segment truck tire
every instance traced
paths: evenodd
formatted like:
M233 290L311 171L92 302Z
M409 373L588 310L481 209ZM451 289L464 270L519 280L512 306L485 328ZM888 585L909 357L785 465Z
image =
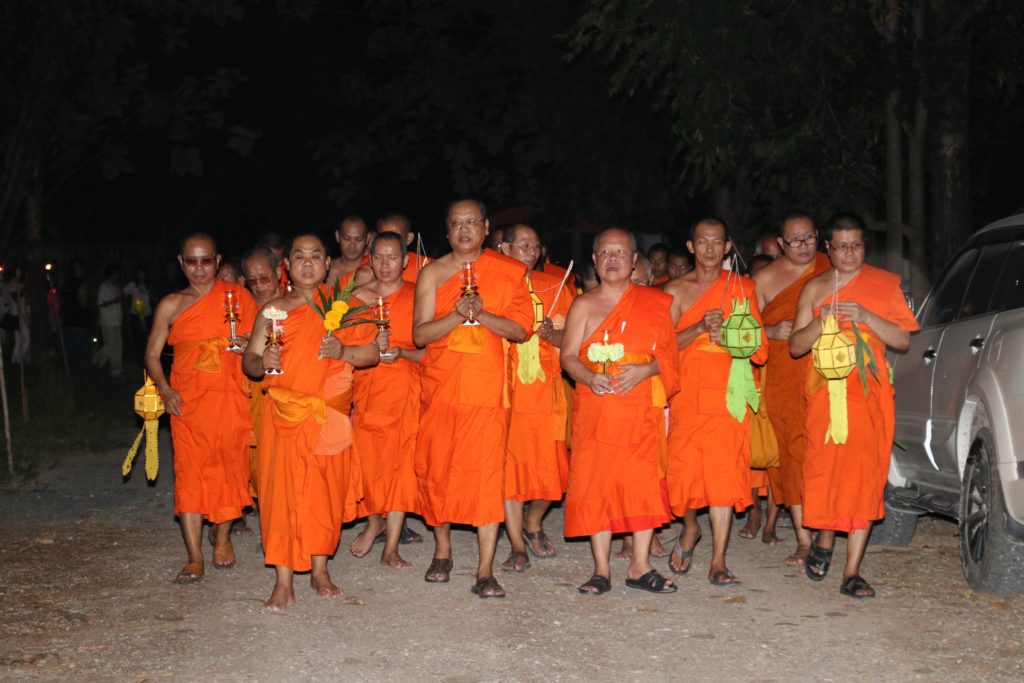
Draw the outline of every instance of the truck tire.
M885 501L885 518L875 522L871 530L869 538L869 544L873 545L896 546L900 547L909 545L913 538L920 512L910 510L890 502L889 491L890 485L886 484Z
M1007 530L1007 516L1000 479L996 466L997 458L992 436L988 429L980 429L975 438L965 468L962 484L959 514L960 546L961 563L967 583L975 591L987 593L1024 593L1024 544L1012 539Z

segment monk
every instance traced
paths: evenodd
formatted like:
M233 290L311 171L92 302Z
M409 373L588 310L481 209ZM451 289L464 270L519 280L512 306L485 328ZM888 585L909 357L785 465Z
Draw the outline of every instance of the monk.
M540 237L533 227L521 223L506 227L501 247L504 254L524 264L533 307L532 336L524 344L510 344L509 355L510 419L505 458L505 527L511 546L511 553L501 566L504 571L521 572L530 567L529 552L539 559L555 557L557 550L542 528L542 521L552 502L561 500L566 488L568 473L566 438L567 409L559 357L566 316L575 293L569 285L560 288L562 278L535 270L541 251ZM529 504L524 523L524 502Z
M415 479L414 460L420 408L420 359L425 351L416 348L412 340L412 329L415 287L402 278L409 257L405 237L395 232L378 232L371 251L371 266L375 280L353 291L352 306L368 305L360 317L388 321L389 343L381 352L379 365L355 371L352 419L355 455L359 463L364 499L359 505L358 516L367 518L367 525L349 547L354 556L363 557L368 553L381 533L386 532L380 564L392 568L411 567L398 553L406 513L418 513L418 487ZM368 343L376 338L377 326L359 325L350 328L345 338ZM375 312L373 307L382 305L384 310Z
M365 221L360 217L352 214L343 219L339 227L334 233L342 255L332 262L325 282L331 287L337 281L343 289L350 281L354 279L356 286L367 283L372 277L372 272L369 266L369 258L366 253L367 248L370 241L369 232Z
M244 254L241 263L241 267L246 279L246 285L252 294L257 309L281 295L281 265L274 251L266 247L256 246ZM250 478L249 491L254 500L253 506L255 509L258 492L258 449L255 437L259 432L263 398L259 379L249 381L249 405L252 424L252 436L249 443ZM251 535L254 531L247 525L247 515L243 510L243 516L232 528L232 534Z
M213 237L198 232L184 238L178 259L189 285L184 290L167 295L158 304L145 353L146 369L158 388L171 422L175 477L175 513L178 517L189 558L175 580L179 583L194 583L204 576L204 560L200 544L203 520L213 523L214 567L227 570L236 564L230 537L231 524L252 501L248 491L248 439L250 431L246 384L241 371L241 350L227 351L231 329L225 318L225 306L229 291L238 308L237 331L251 329L256 310L252 297L242 287L214 279L220 259ZM160 358L166 342L175 348L170 380L165 377ZM238 333L235 338L243 349L248 340Z
M411 222L407 216L397 213L388 213L377 220L377 231L379 235L385 232L393 232L399 234L405 242L405 249L409 256L407 264L402 273L402 279L415 285L420 271L430 260L422 250L422 241L418 241L419 249L414 248L414 242L417 242L418 235L411 230Z
M253 328L253 338L244 355L245 373L254 378L262 377L263 405L260 434L259 481L262 541L266 563L275 566L276 582L265 609L280 612L294 603L293 572L311 571L311 587L321 597L339 597L343 592L328 575L327 560L337 547L342 523L353 518L360 487L353 471L349 415L353 367L370 367L379 361L379 343L344 347L335 333L325 333L324 321L306 300L316 300L330 262L323 243L315 234L294 237L285 260L292 284L291 291L264 304ZM267 344L268 315L286 314L282 344ZM283 374L265 374L268 369L283 369Z
M804 390L810 362L809 355L795 360L789 353L789 337L792 331L799 294L808 281L832 267L829 258L817 251L818 234L813 218L805 212L795 211L784 215L781 225L781 235L776 239L783 255L753 275L765 325L765 334L768 340L768 357L763 388L767 411L778 441L780 466L769 471L772 491L776 502L790 510L798 547L784 562L791 566L803 565L811 542L810 532L802 525L803 501L804 425L806 417Z
M659 287L669 281L670 277L668 270L668 260L670 252L669 248L666 244L660 243L656 243L649 248L647 254L647 258L650 265L650 273L651 281L650 286Z
M416 459L420 511L428 524L434 527L435 545L433 559L425 575L426 582L448 582L452 568L450 523L468 524L477 528L479 556L473 593L482 598L502 598L506 593L492 574L499 525L504 519L504 462L508 413L505 406L506 354L503 342L524 343L534 319L532 302L523 276L524 264L482 247L489 228L484 205L475 199L453 201L447 212L447 237L453 251L425 266L416 284L413 338L417 346L427 348L422 361L422 407ZM476 291L467 290L467 276L476 278Z
M678 390L678 371L669 296L655 289L633 285L629 279L637 260L636 242L631 233L612 227L600 233L595 240L592 259L601 283L575 300L568 315L561 353L562 368L576 381L573 420L573 446L565 510L565 536L589 536L595 565L592 577L578 588L581 593L598 596L611 589L610 550L613 533L632 533L634 541L631 559L626 574L625 586L657 593L676 592L676 586L650 566L650 549L655 529L670 520L664 475L665 401ZM621 354L605 363L591 360L592 353L614 349L620 343Z
M690 254L684 251L677 249L673 249L669 254L667 261L667 271L668 279L671 280L680 277L689 271L691 268Z
M844 380L826 380L811 366L806 373L807 414L805 423L803 513L803 526L820 530L804 561L807 577L819 582L828 574L837 530L848 534L847 553L840 593L858 599L874 597L876 592L859 573L872 522L884 516L883 498L894 434L894 394L885 353L888 347L901 352L909 347L909 333L919 328L901 291L899 276L865 264L865 227L860 218L852 214L838 214L826 223L825 239L832 268L808 281L799 296L789 347L794 358L806 355L821 335L824 316L837 315L840 329L853 339L858 336L872 350L873 360L866 359L863 374L856 367ZM837 444L836 432L842 428L830 419L830 392L826 385L832 381L846 383L846 417L849 434Z
M725 224L717 218L706 218L693 225L687 246L695 258L695 269L668 283L663 290L673 297L673 316L677 317L676 338L679 356L680 386L688 388L673 399L670 408L668 483L673 514L684 517L684 530L669 560L670 570L681 575L689 570L694 547L701 536L695 512L702 507L709 507L713 541L712 557L708 578L714 586L738 585L741 581L727 568L726 555L734 508L738 513L751 505L749 421L749 406L741 406L742 420L730 411L727 401L727 388L733 357L719 344L721 327L734 300L749 299L751 316L760 321L753 281L734 272L723 270L723 261L733 247ZM749 360L762 365L768 353L762 334L762 343Z
M642 253L638 253L636 262L629 282L641 286L648 287L652 285L652 274L650 261Z

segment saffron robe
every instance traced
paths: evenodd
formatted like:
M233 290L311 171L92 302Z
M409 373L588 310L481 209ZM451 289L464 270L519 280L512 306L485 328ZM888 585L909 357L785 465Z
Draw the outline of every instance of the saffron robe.
M768 340L768 360L764 370L764 398L768 415L777 438L779 451L779 467L768 470L774 498L779 505L802 505L804 447L804 433L806 414L804 392L807 374L811 364L811 353L795 360L790 354L788 339L782 340ZM795 318L799 294L809 279L831 268L831 263L826 255L819 253L799 278L781 291L767 304L762 312L765 325L773 325Z
M733 507L740 512L752 503L750 477L749 405L741 423L727 411L726 389L733 358L725 349L710 340L709 333L703 333L678 352L680 393L672 400L670 408L668 483L673 515L683 516L688 509L707 507ZM753 280L723 270L716 282L693 303L680 318L676 327L677 333L701 320L708 310L721 308L729 315L733 298L749 297L750 314L760 322ZM762 364L768 354L763 334L762 344L749 360L753 363Z
M883 499L895 429L894 390L891 384L885 344L864 324L857 324L862 336L871 347L877 365L876 376L867 370L867 397L856 367L846 378L849 434L845 444L824 443L830 421L828 382L810 365L805 375L807 408L804 448L803 520L806 527L848 532L869 527L871 522L884 516ZM908 332L920 329L900 289L898 275L865 264L856 278L838 291L838 302L853 301ZM840 330L854 338L851 323L840 320ZM830 294L815 307L815 314L833 299Z
M167 342L175 349L169 384L183 399L182 416L170 416L174 456L175 485L175 513L200 513L211 523L219 523L239 518L243 507L250 505L248 448L250 429L247 395L248 386L241 369L241 356L225 350L231 331L225 317L226 291L232 291L238 308L237 330L250 329L257 309L251 295L242 287L217 280L209 293L201 297L178 315L171 326Z
M481 325L459 325L447 335L427 345L421 364L422 382L421 415L415 462L419 494L419 510L429 525L451 522L480 526L504 521L504 465L508 415L506 379L507 353L504 340ZM478 290L487 311L516 323L528 332L533 324L532 304L524 278L525 265L485 248L474 265L478 280ZM441 318L451 312L462 293L461 272L457 272L437 288L435 296L435 318Z
M325 333L322 318L306 304L289 311L285 321L281 363L284 374L265 376L262 389L264 394L259 460L260 525L266 564L288 566L295 571L310 571L312 555L332 555L338 545L342 523L354 519L360 490L351 448L352 434L349 418L353 367L344 361L316 358Z
M354 445L364 497L358 508L358 515L383 514L389 511L418 512L418 493L414 466L415 448L420 416L420 364L401 357L391 364L383 364L355 370L352 418ZM411 350L416 349L412 339L413 309L415 286L404 282L401 288L383 300L389 309L390 329L390 346ZM379 329L373 324L351 326L343 331L343 342L351 344L368 344L373 342ZM354 296L350 302L353 308L364 303ZM372 317L372 304L359 315Z
M587 350L593 344L602 342L605 330L609 335L608 344L623 343L625 353L622 359L609 367L609 374L618 374L617 364L657 362L661 374L644 380L625 395L609 394L597 395L586 385L577 382L574 394L572 423L573 445L565 507L565 537L586 536L605 531L616 533L638 531L658 527L670 520L668 496L664 476L665 420L664 409L667 398L678 390L678 368L671 314L671 297L657 290L631 285L608 316L581 346L580 357L587 366L599 372L600 366L587 360Z
M560 500L565 491L568 475L568 461L566 447L566 428L567 410L558 349L540 338L527 340L524 344L511 344L509 350L508 379L511 407L505 459L505 498L511 500ZM569 287L564 287L555 302L562 278L535 271L528 274L528 284L537 299L533 304L534 317L530 332L539 325L550 310L553 323L562 328L573 297ZM536 344L537 367L544 374L525 384L520 376L521 349Z
M408 283L415 284L422 268L430 262L430 259L424 255L420 255L410 250L408 254L409 259L402 273L402 279Z

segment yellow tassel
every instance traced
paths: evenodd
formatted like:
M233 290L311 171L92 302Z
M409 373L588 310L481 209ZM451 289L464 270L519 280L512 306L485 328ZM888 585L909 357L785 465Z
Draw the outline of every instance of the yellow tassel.
M825 437L825 444L831 438L835 444L842 445L846 443L848 434L847 393L846 378L837 380L828 380L830 421Z
M146 461L145 466L147 479L151 481L156 479L158 472L158 428L159 424L158 420L146 420L144 427L146 434L147 441L146 448Z
M143 436L145 432L145 424L142 430L141 428L122 465L122 476L126 477L130 473L134 458L136 455L140 445Z
M539 338L534 334L524 343L516 344L518 357L517 376L520 382L526 386L538 380L545 381L546 375L540 363L539 354Z

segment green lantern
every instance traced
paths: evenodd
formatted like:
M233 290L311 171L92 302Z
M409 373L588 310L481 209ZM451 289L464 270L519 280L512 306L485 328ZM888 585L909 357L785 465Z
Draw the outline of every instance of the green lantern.
M720 329L720 345L733 357L726 392L726 403L728 411L738 421L742 423L746 415L746 409L748 404L755 413L759 407L760 397L755 385L751 365L748 359L761 347L763 331L760 324L750 313L750 299L746 297L733 300L732 313L723 323Z

